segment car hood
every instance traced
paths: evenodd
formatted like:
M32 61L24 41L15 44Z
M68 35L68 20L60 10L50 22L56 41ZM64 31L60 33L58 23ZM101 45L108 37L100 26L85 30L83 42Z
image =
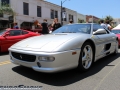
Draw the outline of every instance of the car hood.
M50 34L48 35L44 35L32 37L21 41L17 43L10 47L16 49L30 50L37 51L46 52L50 52L54 50L56 48L60 46L66 42L72 39L81 35L81 36L85 34Z

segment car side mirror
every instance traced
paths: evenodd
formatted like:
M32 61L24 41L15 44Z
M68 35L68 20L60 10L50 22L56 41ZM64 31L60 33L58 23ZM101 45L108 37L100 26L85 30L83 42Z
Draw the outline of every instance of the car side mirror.
M107 33L105 29L99 29L95 31L94 30L93 35L95 35L106 34Z

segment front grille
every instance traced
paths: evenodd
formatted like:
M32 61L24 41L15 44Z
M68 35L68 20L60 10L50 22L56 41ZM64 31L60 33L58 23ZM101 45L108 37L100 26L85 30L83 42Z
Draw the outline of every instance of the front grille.
M36 56L32 55L23 54L14 52L11 52L12 56L17 59L24 61L30 62L34 62L36 60Z

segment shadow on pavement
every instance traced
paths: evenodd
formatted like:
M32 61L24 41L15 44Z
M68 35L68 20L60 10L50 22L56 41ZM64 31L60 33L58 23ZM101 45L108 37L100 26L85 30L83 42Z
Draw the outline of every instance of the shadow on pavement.
M19 66L12 68L13 71L21 75L36 81L46 84L56 86L65 86L76 82L88 77L93 75L97 73L102 69L107 66L110 67L112 66L113 67L116 65L108 65L112 62L118 58L119 58L120 54L119 54L115 56L111 55L101 59L95 63L89 71L82 73L81 73L75 69L70 70L62 72L50 74L46 73L42 73L34 71L32 69Z
M8 55L10 53L8 52L2 52L4 53L0 53L0 56Z

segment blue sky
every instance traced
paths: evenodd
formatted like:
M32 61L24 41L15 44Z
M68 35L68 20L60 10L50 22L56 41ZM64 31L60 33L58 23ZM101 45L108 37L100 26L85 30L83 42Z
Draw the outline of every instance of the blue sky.
M120 0L66 0L67 1L63 4L63 8L64 7L77 11L79 13L86 15L92 15L96 16L100 18L104 18L104 17L109 15L113 17L114 18L120 18ZM46 1L59 5L61 4L61 0L50 0L46 0ZM62 0L62 1L66 1L64 0Z

